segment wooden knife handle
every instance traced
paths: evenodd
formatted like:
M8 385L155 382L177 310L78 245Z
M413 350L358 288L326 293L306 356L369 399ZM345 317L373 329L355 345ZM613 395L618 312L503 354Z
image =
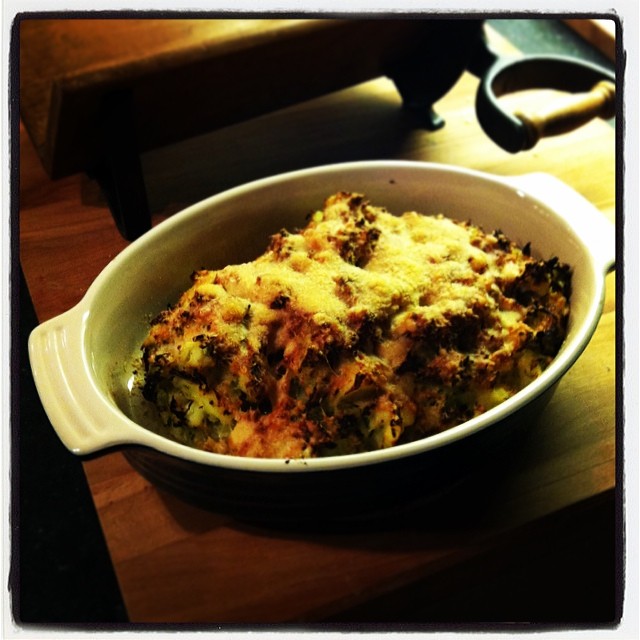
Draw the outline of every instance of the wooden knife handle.
M514 114L524 125L527 135L526 149L532 148L542 138L562 134L576 129L591 120L597 117L608 119L615 115L615 86L613 82L605 80L599 82L588 92L572 94L562 99L553 102L546 108L530 116L519 111Z

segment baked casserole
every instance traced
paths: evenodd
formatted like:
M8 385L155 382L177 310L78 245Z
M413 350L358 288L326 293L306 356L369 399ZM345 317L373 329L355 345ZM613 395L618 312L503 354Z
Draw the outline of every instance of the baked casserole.
M203 269L192 273L192 286L175 302L154 319L143 345L139 381L143 396L154 406L168 436L196 448L229 455L286 459L350 454L390 447L449 429L498 405L538 377L556 355L566 335L571 283L571 268L555 259L534 259L528 245L518 246L499 231L486 232L470 222L410 211L398 216L372 204L362 194L341 192L327 198L323 208L310 214L304 229L275 233L266 251L254 261L214 270Z

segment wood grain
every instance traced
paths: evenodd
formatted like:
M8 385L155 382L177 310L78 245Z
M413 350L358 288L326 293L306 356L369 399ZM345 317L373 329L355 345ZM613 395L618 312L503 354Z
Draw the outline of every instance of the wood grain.
M433 38L433 21L414 19L379 20L373 19L167 19L25 18L20 24L21 114L47 172L57 178L87 169L100 158L100 123L103 98L116 91L131 91L138 149L152 149L310 99L383 75L406 56L418 57Z
M454 491L443 502L413 509L395 521L367 529L305 532L254 526L193 507L157 490L133 470L119 451L85 459L84 468L131 621L138 622L170 622L247 623L319 621L467 565L487 552L516 554L542 530L552 536L562 514L569 519L574 510L613 496L616 484L616 316L615 275L609 274L603 316L588 348L559 385L553 398L519 447L514 448L500 465ZM541 171L557 176L591 201L612 221L616 221L615 130L599 119L572 133L542 140L532 151L511 156L485 137L474 116L474 98L478 80L467 73L436 106L447 122L442 130L426 133L403 111L391 81L381 78L145 154L143 160L154 225L188 204L233 185L289 169L336 161L371 158L403 158L455 164L506 176ZM95 185L79 174L51 182L23 128L21 132L20 259L39 320L43 321L75 305L104 266L128 244L120 237Z
M562 21L588 42L600 51L612 61L615 61L616 55L616 22L611 19L584 19L566 18Z

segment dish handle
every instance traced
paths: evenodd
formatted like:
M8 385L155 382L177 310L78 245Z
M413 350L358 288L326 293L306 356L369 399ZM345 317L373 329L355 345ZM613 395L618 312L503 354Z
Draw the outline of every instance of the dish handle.
M580 236L584 244L588 247L605 274L615 270L616 256L616 237L614 224L599 210L590 202L571 187L552 175L544 173L531 173L505 179L512 186L523 191L544 205L555 211L561 211L563 217Z
M83 348L86 321L89 314L81 302L78 306L36 327L29 336L28 349L34 381L44 409L54 429L65 446L76 455L84 455L116 445L133 442L135 438L130 427L124 423L123 418L101 394L93 382Z
M616 97L615 74L606 68L572 57L552 55L526 55L516 57L494 58L493 64L482 74L476 97L476 114L481 127L493 141L507 151L514 153L533 148L540 138L570 132L596 117L608 119L616 116ZM538 114L512 113L504 107L499 97L524 90L553 88L566 94L556 102L552 101Z

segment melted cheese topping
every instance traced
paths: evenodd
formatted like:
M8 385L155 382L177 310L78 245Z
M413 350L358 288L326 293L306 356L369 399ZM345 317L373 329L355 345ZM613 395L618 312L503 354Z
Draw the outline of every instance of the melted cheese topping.
M169 309L156 318L143 345L143 395L156 405L171 436L199 448L234 455L289 458L343 454L391 446L447 429L502 402L540 374L554 356L565 336L571 272L556 260L537 261L498 232L488 234L472 224L410 212L397 216L369 203L359 194L339 193L327 199L324 208L311 214L307 226L295 234L284 230L272 237L268 250L253 262L193 273L193 286Z

